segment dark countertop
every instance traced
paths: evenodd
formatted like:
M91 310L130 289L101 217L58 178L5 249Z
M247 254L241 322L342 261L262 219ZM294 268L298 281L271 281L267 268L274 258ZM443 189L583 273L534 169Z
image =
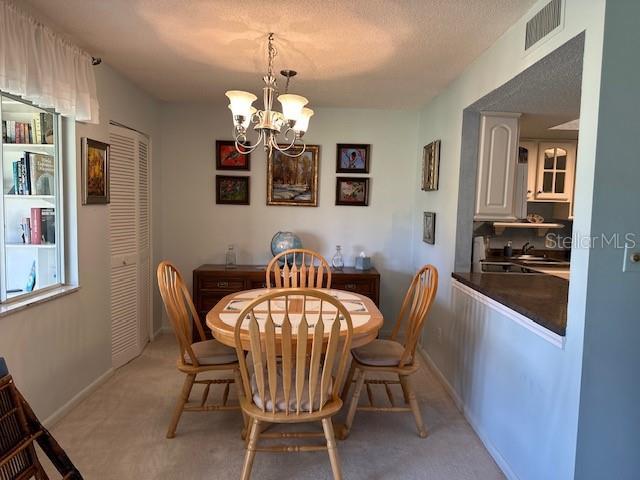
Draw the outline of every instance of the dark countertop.
M453 272L452 277L467 286L527 317L540 325L561 336L565 336L566 328L568 293L569 281L550 275L542 274L460 273Z

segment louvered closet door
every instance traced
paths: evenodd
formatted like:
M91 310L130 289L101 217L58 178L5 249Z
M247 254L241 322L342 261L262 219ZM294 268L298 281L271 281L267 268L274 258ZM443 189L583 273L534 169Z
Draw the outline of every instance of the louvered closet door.
M149 336L150 301L149 214L148 159L148 141L136 132L120 127L110 126L111 161L110 168L111 201L110 208L111 282L112 354L113 367L119 367L139 355Z
M137 207L138 218L137 222L138 228L138 315L140 327L139 334L140 351L149 340L150 332L151 307L152 303L151 294L152 285L150 219L149 156L149 143L147 138L139 135L137 164L138 176L138 198Z

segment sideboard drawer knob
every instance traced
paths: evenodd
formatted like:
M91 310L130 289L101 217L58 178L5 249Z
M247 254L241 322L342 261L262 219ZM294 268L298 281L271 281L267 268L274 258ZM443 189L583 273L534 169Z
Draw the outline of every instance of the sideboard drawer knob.
M349 283L345 284L345 286L346 289L350 289L352 290L357 288L357 285L354 283Z
M217 287L220 288L228 288L229 286L229 282L227 281L221 281L217 282Z

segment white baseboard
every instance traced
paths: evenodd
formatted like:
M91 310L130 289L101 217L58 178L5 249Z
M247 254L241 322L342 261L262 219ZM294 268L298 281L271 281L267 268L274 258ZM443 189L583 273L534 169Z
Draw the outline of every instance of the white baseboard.
M112 377L115 371L112 367L82 390L46 419L42 422L46 429L50 429L65 416L83 400L89 396L94 391L107 381L108 379Z
M463 401L444 375L439 369L435 363L423 348L419 345L418 350L427 365L436 376L454 402L456 406L476 433L487 450L502 471L509 480L519 480L519 478L511 468L508 463L491 442L465 405Z

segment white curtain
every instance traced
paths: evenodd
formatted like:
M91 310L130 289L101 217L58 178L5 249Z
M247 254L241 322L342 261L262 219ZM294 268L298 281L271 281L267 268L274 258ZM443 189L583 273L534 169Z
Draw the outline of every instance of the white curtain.
M91 56L18 9L11 1L0 0L0 90L22 97L42 107L51 108L63 115L72 116L77 120L92 123L99 123L99 108Z

